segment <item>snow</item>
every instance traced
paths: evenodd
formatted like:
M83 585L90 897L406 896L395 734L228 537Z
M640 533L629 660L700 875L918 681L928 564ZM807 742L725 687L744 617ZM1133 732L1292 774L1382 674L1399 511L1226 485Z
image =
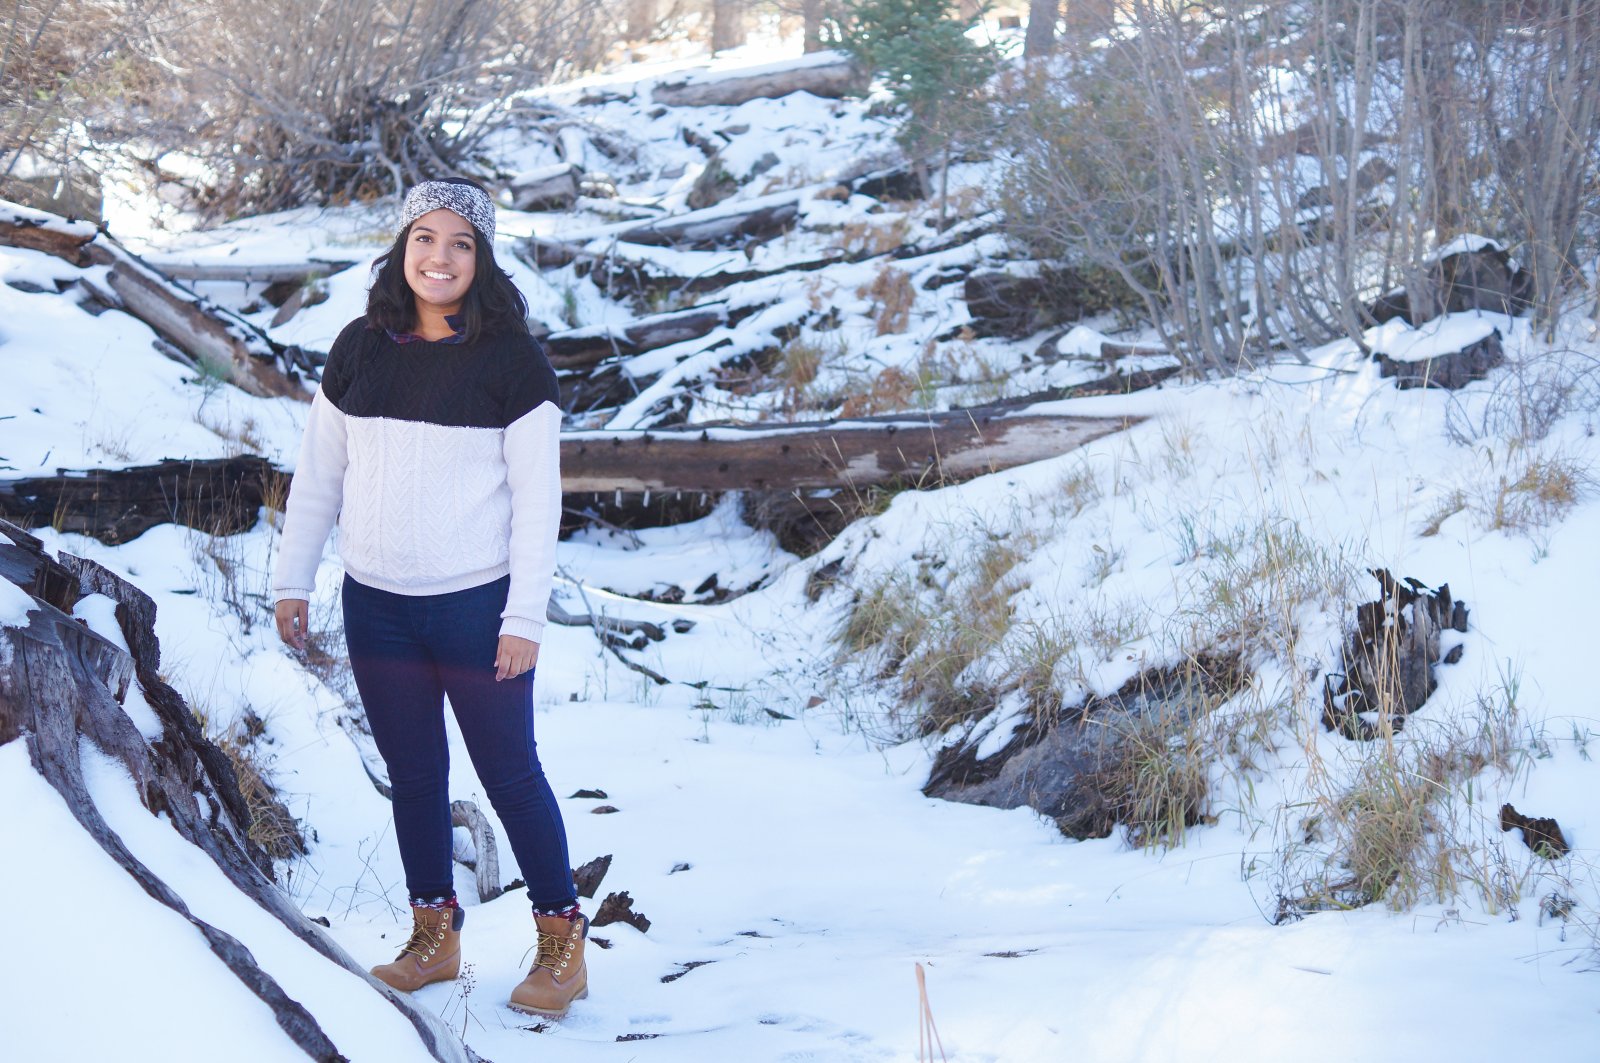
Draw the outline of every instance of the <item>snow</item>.
M0 581L0 626L27 626L29 612L39 609L38 605L30 595L19 587L7 581Z
M937 490L905 492L804 560L744 524L735 498L693 523L623 534L593 527L560 544L557 598L567 611L654 622L666 635L641 651L604 649L588 627L548 627L536 685L539 749L566 817L574 862L615 856L600 894L627 889L652 928L595 927L589 996L561 1023L536 1023L501 1006L534 941L521 891L479 904L471 870L457 866L472 980L426 988L413 998L491 1060L915 1059L916 963L950 1058L981 1061L1521 1059L1532 1035L1553 1056L1586 1056L1600 1031L1593 1000L1600 885L1592 871L1600 812L1588 605L1600 580L1595 409L1576 404L1540 434L1508 436L1497 418L1525 370L1575 375L1598 353L1593 321L1573 317L1547 340L1522 319L1478 313L1372 329L1365 344L1395 358L1431 358L1501 330L1509 366L1459 392L1397 391L1353 343L1334 344L1224 380L1036 405L1031 411L1146 419L1074 452ZM920 737L878 655L842 658L835 638L857 595L892 573L947 615L968 607L974 562L1000 541L1018 548L1004 583L1014 623L998 658L1031 630L1072 634L1055 667L1067 698L1112 691L1137 672L1235 629L1249 631L1258 684L1239 700L1284 701L1252 764L1217 765L1209 821L1168 852L1131 849L1120 837L1070 842L1039 814L931 800L920 793L942 736ZM1107 315L1055 337L946 339L969 320L959 284L928 285L943 270L1001 259L998 236L910 260L866 247L877 231L933 242L926 218L859 198L805 201L799 229L755 251L629 250L685 277L839 257L817 270L750 280L713 296L758 311L703 338L625 360L639 396L603 417L636 426L677 383L700 389L693 415L777 424L832 415L889 365L921 381L904 416L1103 377L1102 345L1155 346ZM309 854L278 864L278 885L362 966L392 959L409 920L381 761L361 725L346 673L315 674L277 644L269 612L274 515L227 538L164 524L119 547L40 527L45 545L96 560L153 596L166 676L217 739L244 740L308 834ZM0 975L0 1016L17 1059L214 1060L219 1044L247 1045L251 1061L299 1057L261 1004L224 970L191 924L141 891L84 832L15 741L0 747L0 806L0 847L49 880L48 916L18 922L27 969ZM1472 883L1396 914L1378 904L1273 926L1278 901L1327 857L1304 822L1373 752L1321 729L1319 685L1377 566L1451 588L1473 610L1461 657L1395 742L1405 748L1516 704L1510 761L1455 782L1438 816L1510 894L1492 902ZM0 285L0 471L8 476L254 451L292 465L306 406L197 379L154 349L149 329L117 310L91 316L75 295L95 275L33 252L0 248ZM676 60L542 93L576 115L570 148L599 160L598 131L634 144L639 158L613 172L624 201L678 203L705 157L680 132L717 136L736 160L778 154L774 175L792 190L892 163L885 125L860 101L782 100L654 113L645 93L579 104L600 83L629 90L688 68ZM85 747L86 785L108 827L202 919L236 936L353 1060L423 1058L409 1026L362 980L328 962L227 886L217 868L144 807L123 771ZM327 296L270 333L319 350L363 307L371 260L391 239L392 202L240 220L207 232L148 232L139 248L164 262L355 262L321 282ZM544 323L610 330L638 313L573 267L538 274L514 257L517 233L584 239L603 251L620 224L584 204L558 215L503 213L497 253ZM825 354L805 405L737 391L714 368L778 344L809 343ZM1500 802L1560 820L1574 853L1547 863L1497 828ZM916 296L905 329L878 335L872 286L886 268L902 271ZM1510 520L1538 461L1574 470L1573 494ZM971 728L988 757L1026 720L1015 694ZM312 603L312 632L333 634L341 573L330 549ZM475 800L504 839L451 721L451 796ZM531 136L494 143L505 173L551 164L551 147ZM119 979L84 1022L83 986L124 955L139 956L139 978ZM74 612L121 646L111 602L89 595ZM0 580L0 624L24 624L32 599ZM136 688L123 709L147 739L161 726ZM1540 904L1559 894L1576 902L1570 920L1541 916ZM581 788L603 788L618 813L595 816ZM836 584L808 595L812 575L837 561ZM1119 360L1116 369L1170 364L1164 357ZM695 592L714 575L731 600ZM672 678L659 686L617 656ZM683 602L640 601L678 587Z
M1396 318L1369 330L1363 339L1373 351L1399 362L1420 362L1445 355L1457 353L1486 338L1498 329L1505 332L1510 320L1503 315L1479 312L1464 312L1444 315L1413 328L1403 318Z

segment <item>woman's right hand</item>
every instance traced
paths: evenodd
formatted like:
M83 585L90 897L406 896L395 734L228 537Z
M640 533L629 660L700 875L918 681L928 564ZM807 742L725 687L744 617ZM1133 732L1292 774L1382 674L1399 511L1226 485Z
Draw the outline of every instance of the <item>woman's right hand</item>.
M299 599L282 599L275 604L275 617L278 634L284 643L296 649L304 650L308 621L309 604L307 600Z

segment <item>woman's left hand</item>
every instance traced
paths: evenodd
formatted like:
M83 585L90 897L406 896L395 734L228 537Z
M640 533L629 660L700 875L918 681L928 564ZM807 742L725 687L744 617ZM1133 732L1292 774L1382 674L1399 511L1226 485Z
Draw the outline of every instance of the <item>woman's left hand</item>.
M533 669L537 662L540 644L514 635L499 635L496 659L496 680L500 681L519 676Z

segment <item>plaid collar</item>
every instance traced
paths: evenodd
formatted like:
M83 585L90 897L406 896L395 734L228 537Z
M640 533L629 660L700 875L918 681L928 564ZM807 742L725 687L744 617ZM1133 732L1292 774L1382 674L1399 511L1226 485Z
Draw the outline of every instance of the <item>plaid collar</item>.
M459 314L445 316L445 322L453 329L453 335L433 342L444 344L459 344L465 342L466 334L464 319L464 315ZM399 333L386 329L387 334L392 341L398 344L402 344L414 342L426 342L422 336L412 332Z

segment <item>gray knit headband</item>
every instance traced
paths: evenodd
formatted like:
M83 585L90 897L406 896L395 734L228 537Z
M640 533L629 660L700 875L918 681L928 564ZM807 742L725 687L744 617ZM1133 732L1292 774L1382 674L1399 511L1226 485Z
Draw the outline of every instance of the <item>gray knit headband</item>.
M402 232L419 217L437 209L449 209L469 221L492 247L495 231L495 210L486 192L472 185L440 181L427 181L411 187L404 199L399 228Z

